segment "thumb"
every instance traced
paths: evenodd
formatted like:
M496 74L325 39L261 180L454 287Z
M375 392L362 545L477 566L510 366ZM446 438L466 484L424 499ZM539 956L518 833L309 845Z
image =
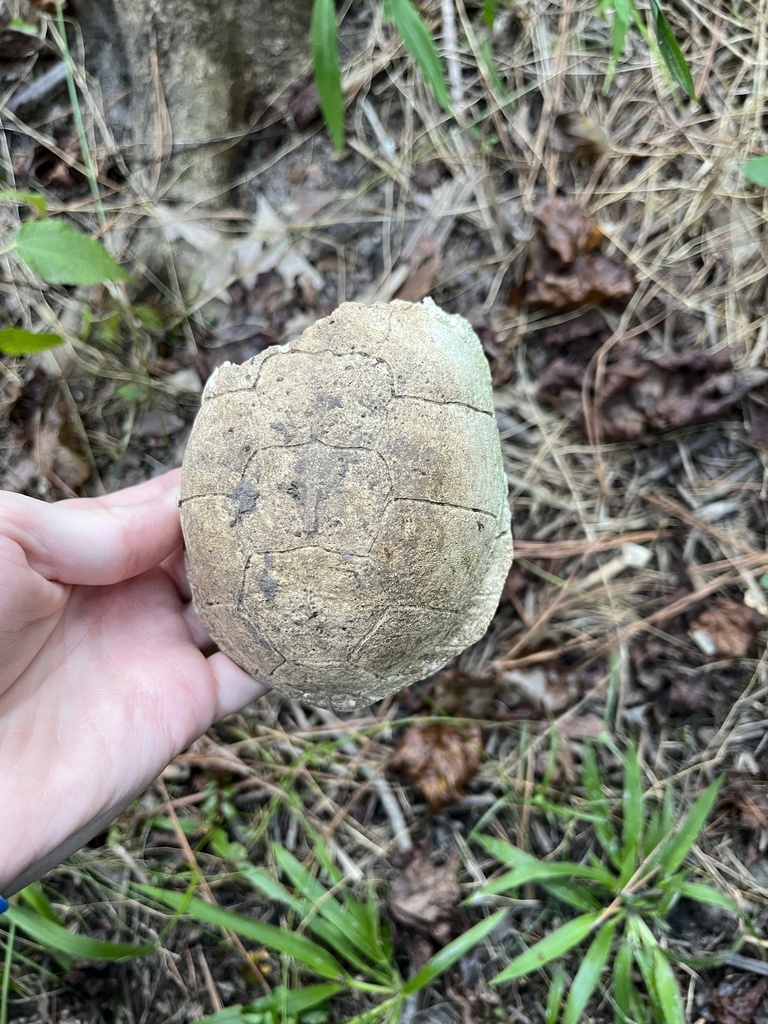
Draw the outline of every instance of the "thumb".
M86 498L51 504L16 494L4 493L0 496L0 530L11 537L25 552L29 565L48 580L75 585L111 585L140 574L158 565L182 544L182 539L176 487L172 486L150 500L135 500L130 504L97 504Z

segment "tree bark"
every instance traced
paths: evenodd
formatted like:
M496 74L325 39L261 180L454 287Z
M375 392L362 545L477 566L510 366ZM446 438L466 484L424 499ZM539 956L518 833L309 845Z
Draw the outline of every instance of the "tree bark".
M134 172L143 167L144 182L152 192L159 183L165 200L213 204L222 201L238 167L237 143L248 128L247 118L255 103L299 75L308 62L311 0L291 0L287 3L261 0L75 0L74 11L82 33L86 68L98 83L111 128Z

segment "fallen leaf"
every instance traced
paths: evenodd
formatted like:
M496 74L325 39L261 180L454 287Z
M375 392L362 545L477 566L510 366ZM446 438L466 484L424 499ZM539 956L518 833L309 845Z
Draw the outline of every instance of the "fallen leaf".
M585 214L578 202L563 197L551 197L542 201L533 213L534 228L523 282L511 290L508 300L511 305L531 308L576 309L584 305L628 301L637 286L632 269L624 263L594 251L602 243L604 236L596 221Z
M555 660L542 666L533 666L508 670L503 675L504 682L511 684L517 692L535 707L554 714L572 706L581 695L582 689L578 672L567 669L561 662Z
M708 999L710 1009L713 1015L714 1024L756 1024L756 1014L768 991L768 978L761 978L750 988L739 992L717 993L711 994ZM760 1020L764 1022L765 1018L761 1016Z
M320 115L319 97L314 79L310 79L303 84L295 91L288 104L288 109L297 128L303 130L309 127Z
M753 776L747 773L733 769L728 773L726 785L719 798L720 806L734 808L738 813L740 826L750 832L759 829L768 830L768 780Z
M605 237L595 220L587 215L577 201L558 197L551 197L542 201L533 213L533 218L538 230L538 238L553 253L557 255L563 264L571 264L580 256L596 249Z
M30 165L30 173L34 180L44 187L66 191L83 192L87 190L88 184L86 177L73 167L61 156L39 142L33 150ZM82 153L78 139L74 135L58 141L57 146L61 153L73 161L82 163Z
M393 297L404 301L418 302L431 293L436 283L441 264L441 260L434 239L426 237L419 241L409 259L409 276Z
M55 407L51 407L43 413L35 440L35 449L36 461L42 476L70 496L74 496L76 492L91 476L91 465L81 453L78 438L66 418L66 413Z
M449 668L437 673L434 678L435 684L432 699L433 704L443 714L454 717L476 719L486 717L498 690L498 679L494 676L476 677L455 668Z
M607 441L641 440L657 434L715 420L724 414L746 395L768 381L768 370L754 368L734 369L735 348L724 348L711 353L695 350L659 355L645 353L640 339L632 339L611 349L602 368L598 392L590 366L595 341L593 337L578 354L570 348L547 366L539 377L539 394L563 415L584 427L584 391L597 437Z
M414 846L411 858L392 884L389 899L389 909L394 919L400 924L442 945L461 932L461 916L456 906L463 895L456 879L458 854L442 864L435 865L429 849L424 845Z
M466 784L473 776L479 767L482 748L482 731L479 725L469 725L460 731L452 725L446 723L418 722L409 727L401 737L389 761L389 768L415 784L422 792L431 812L434 813L460 800Z
M733 658L745 657L758 633L768 627L768 618L743 604L724 597L719 597L714 599L690 626L689 635L704 653L710 657Z

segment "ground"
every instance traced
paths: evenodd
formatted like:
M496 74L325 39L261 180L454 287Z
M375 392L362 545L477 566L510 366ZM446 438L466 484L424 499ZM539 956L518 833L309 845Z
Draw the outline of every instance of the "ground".
M137 201L129 156L113 153L90 103L83 104L107 216L107 240L135 274L132 288L78 290L40 285L17 261L4 257L0 307L10 322L36 330L62 323L69 344L34 358L0 360L0 485L47 500L112 490L179 465L205 377L224 359L241 360L290 337L346 300L433 299L473 323L490 360L513 514L516 559L488 636L447 670L362 714L341 718L272 694L202 736L111 829L43 881L44 891L68 928L88 936L155 943L155 953L114 965L65 958L16 933L6 1019L83 1022L191 1021L301 979L287 961L232 933L171 913L137 889L143 881L177 890L194 879L217 904L278 925L289 918L247 875L246 865L279 874L274 843L316 871L320 844L358 896L373 886L405 973L489 911L457 905L497 870L499 864L473 840L483 830L551 861L585 859L597 849L584 807L584 746L595 742L606 793L621 796L620 752L636 741L644 791L652 795L674 783L681 815L716 777L724 780L708 824L692 850L691 871L736 901L744 917L683 901L670 913L663 945L694 960L676 969L689 1020L733 1024L767 1021L768 793L765 642L768 607L764 466L768 455L766 265L766 194L740 173L745 161L768 150L765 97L767 3L677 2L664 7L690 64L699 103L668 82L637 32L606 90L611 28L588 2L500 4L492 32L475 4L447 0L422 4L448 65L454 110L443 112L374 3L355 5L345 22L347 137L343 154L335 154L302 79L261 112L242 146L243 171L222 211L173 211L157 195ZM404 1007L402 1020L439 1022L543 1021L551 968L495 989L488 982L515 956L569 914L530 884L492 935ZM65 91L53 90L17 108L11 98L57 58L31 51L4 55L3 84L9 130L2 148L8 186L47 194L52 209L88 231L96 226ZM320 1020L343 1020L373 1004L361 996L333 1000ZM152 271L131 262L137 231L157 237ZM613 1020L607 974L584 1019ZM16 212L3 205L0 231L12 231ZM575 954L563 960L569 978L580 963Z

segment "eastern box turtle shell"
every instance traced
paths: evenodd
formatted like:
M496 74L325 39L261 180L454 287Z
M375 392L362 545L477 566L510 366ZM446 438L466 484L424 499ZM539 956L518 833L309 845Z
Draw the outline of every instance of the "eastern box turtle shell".
M272 347L241 365L223 364L208 381L182 466L181 515L194 602L201 619L220 649L255 677L304 702L343 711L365 705L429 675L482 636L494 614L512 557L509 509L488 366L471 325L427 299L420 303L343 304L334 314L315 323L291 344Z

